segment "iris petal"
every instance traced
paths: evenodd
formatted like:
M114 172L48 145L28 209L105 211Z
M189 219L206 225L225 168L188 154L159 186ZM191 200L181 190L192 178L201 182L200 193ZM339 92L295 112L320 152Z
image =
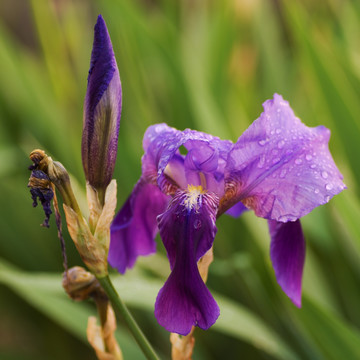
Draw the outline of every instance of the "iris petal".
M218 203L218 199L214 193L202 193L190 199L194 200L189 202L189 193L185 191L178 191L175 195L166 211L158 217L159 231L167 251L172 271L167 281L158 294L155 305L155 315L159 323L169 331L185 335L189 333L192 326L197 326L203 329L207 329L215 322L219 315L219 308L200 276L196 262L211 248L216 232L215 220Z
M277 281L286 294L297 307L301 307L301 294L303 269L305 258L305 242L301 226L300 221L282 223L271 220L268 221L271 238L271 243L270 254Z
M246 205L254 210L257 216L284 222L296 219L307 214L316 207L329 201L331 197L342 191L345 187L342 177L333 160L329 151L328 146L330 131L322 126L311 128L306 127L294 114L288 103L279 95L275 94L273 99L264 103L264 111L261 115L244 133L239 139L230 153L225 175L227 188L235 192L233 199L242 200Z
M179 153L179 149L183 144L189 152L189 158L184 164L184 169L192 171L198 168L197 172L201 171L206 173L207 183L207 188L213 191L219 191L223 192L223 182L219 185L217 184L223 180L223 173L225 166L227 156L233 144L229 141L221 140L208 134L188 129L180 131L170 127L165 124L159 124L148 127L144 137L143 145L145 153L143 157L143 174L150 178L157 177L158 185L166 193L167 180L166 178L168 174L166 171L167 167L175 156L184 156ZM190 173L196 177L187 179L188 184L198 185L202 182L198 174ZM182 174L177 178L178 173L174 173L175 177L171 179L182 188L184 183L184 178ZM198 152L201 147L204 152Z
M235 218L240 217L243 213L244 212L248 210L248 209L245 205L240 202L239 202L233 206L228 210L227 209L226 214L231 216Z
M156 248L155 238L157 230L156 216L165 210L169 198L161 192L156 185L150 184L140 180L135 186L132 193L116 216L111 226L111 236L108 260L111 266L117 269L120 273L124 273L127 268L132 268L139 255L147 255L155 252Z

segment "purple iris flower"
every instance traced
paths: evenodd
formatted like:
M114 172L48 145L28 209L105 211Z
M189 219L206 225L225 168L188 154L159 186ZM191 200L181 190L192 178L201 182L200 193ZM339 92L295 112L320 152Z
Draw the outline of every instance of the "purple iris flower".
M235 144L204 133L190 130L179 131L164 124L150 126L145 133L143 144L142 174L132 193L112 224L109 257L109 263L123 273L135 263L137 256L150 254L155 251L155 234L159 231L170 261L171 274L157 296L155 307L155 315L159 323L169 331L187 335L194 325L206 330L214 323L219 315L219 308L200 276L196 263L212 247L216 230L215 219L225 212L233 216L239 216L245 209L253 209L256 215L268 220L271 239L270 255L278 283L296 306L301 307L301 284L305 253L305 243L299 219L316 207L327 202L345 188L342 177L333 160L328 148L330 131L324 127L308 128L295 116L288 103L279 95L275 94L273 99L264 102L264 112L243 134ZM183 154L182 148L188 152Z
M103 193L110 182L113 174L117 152L118 137L122 102L122 91L119 73L110 38L104 19L99 14L94 30L94 39L88 78L88 84L84 104L83 134L82 137L82 158L85 175L88 182L92 186L97 190Z

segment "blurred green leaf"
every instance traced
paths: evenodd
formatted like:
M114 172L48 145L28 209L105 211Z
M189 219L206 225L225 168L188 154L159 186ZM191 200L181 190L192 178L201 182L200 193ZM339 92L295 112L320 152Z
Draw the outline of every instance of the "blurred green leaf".
M55 274L31 274L20 271L1 260L0 265L0 281L10 287L40 311L44 313L75 335L85 341L87 319L91 314L90 308L84 304L75 303L66 297L60 283L61 277ZM246 309L221 296L214 294L222 311L214 329L247 342L267 353L279 359L294 359L298 358L266 324ZM134 307L152 311L158 290L162 287L162 282L137 276L116 277L114 284L117 290L127 304ZM123 335L119 335L120 344L124 354L135 350L127 348L127 344L134 344Z
M316 303L305 297L303 304L303 310L299 315L306 326L309 332L322 349L326 358L336 360L341 358L355 360L360 358L360 332L347 324L334 314L319 307Z
M87 342L86 331L88 317L96 315L96 309L91 307L86 303L77 303L68 298L61 286L62 274L49 274L41 273L33 274L23 272L12 266L3 260L0 260L0 282L9 287L21 297L22 297L38 310L46 315L82 341ZM118 329L116 335L125 358L145 359L142 353L128 334Z

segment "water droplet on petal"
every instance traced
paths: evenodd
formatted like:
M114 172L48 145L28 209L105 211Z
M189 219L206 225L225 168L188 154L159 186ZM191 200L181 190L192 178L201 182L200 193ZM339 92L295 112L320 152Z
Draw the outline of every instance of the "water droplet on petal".
M325 188L327 188L325 189L329 191L332 190L333 186L330 182L329 184L326 184Z
M282 149L284 147L285 143L285 141L284 140L280 140L277 145L279 149Z
M315 189L314 192L316 194L317 194L321 191L319 189Z
M278 157L277 157L273 159L272 162L274 164L278 163L281 159Z
M296 219L298 218L292 215L283 215L285 216L280 216L278 221L283 222L294 221L298 220Z
M258 168L263 168L263 167L265 163L265 157L263 154L260 158L259 162L258 163Z
M310 167L312 169L316 168L316 164L311 164Z
M328 173L326 171L322 171L321 176L325 179L329 178L328 177Z
M302 163L302 159L298 158L295 160L295 164L300 165Z
M285 178L287 171L286 169L282 169L279 176L281 177L279 178Z
M202 222L198 219L197 218L194 222L194 228L197 229L201 228L202 224Z
M325 202L329 202L331 197L328 195L324 197Z
M312 155L311 154L307 154L306 157L305 157L307 161L310 161L312 159Z
M282 130L279 128L277 129L276 130L276 134L280 134Z
M263 140L258 141L258 143L260 146L264 146L267 142L267 141L263 139Z

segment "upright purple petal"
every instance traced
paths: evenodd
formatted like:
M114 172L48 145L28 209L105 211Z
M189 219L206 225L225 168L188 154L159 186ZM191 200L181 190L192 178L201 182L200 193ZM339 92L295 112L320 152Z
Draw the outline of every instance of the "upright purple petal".
M168 188L174 189L169 182L173 181L177 186L177 188L185 188L187 184L196 185L201 185L212 191L219 193L224 191L224 171L227 155L233 145L230 141L225 141L204 133L187 129L183 131L179 131L164 124L158 124L149 127L145 134L143 143L145 153L143 157L143 174L150 178L156 177L160 188L166 193ZM189 152L185 155L181 155L179 149L183 145ZM202 184L204 179L207 184Z
M172 200L166 212L158 217L159 228L161 237L167 250L172 271L167 281L158 294L155 305L155 315L159 323L169 331L183 335L187 335L191 330L192 326L197 326L203 329L207 329L214 324L219 315L219 308L203 281L198 271L197 262L212 245L216 232L215 220L218 203L218 199L214 193L196 193L197 189L191 189L196 192L186 191L178 191Z
M322 126L311 128L305 126L294 114L288 103L279 95L275 94L273 100L269 100L264 103L264 111L261 115L241 136L230 153L226 170L226 191L230 193L228 208L240 199L245 205L253 209L257 216L284 222L302 217L319 205L327 203L331 197L341 192L345 187L342 177L333 160L328 148L330 131Z
M94 40L89 73L87 90L84 105L84 111L82 145L82 158L85 175L88 182L96 189L106 189L112 178L117 152L118 137L120 122L122 99L122 94L120 78L109 34L103 18L99 15L94 31Z
M303 269L305 258L305 242L301 226L300 221L282 223L271 220L268 221L271 238L270 256L278 283L286 294L297 307L301 307L301 299L302 279Z
M156 217L164 211L168 202L168 197L161 192L158 187L140 180L136 185L132 193L122 208L116 216L111 226L111 235L108 259L109 264L121 273L125 273L127 268L132 268L136 260L139 255L148 255L155 252L156 248L155 238L157 231L157 226Z

